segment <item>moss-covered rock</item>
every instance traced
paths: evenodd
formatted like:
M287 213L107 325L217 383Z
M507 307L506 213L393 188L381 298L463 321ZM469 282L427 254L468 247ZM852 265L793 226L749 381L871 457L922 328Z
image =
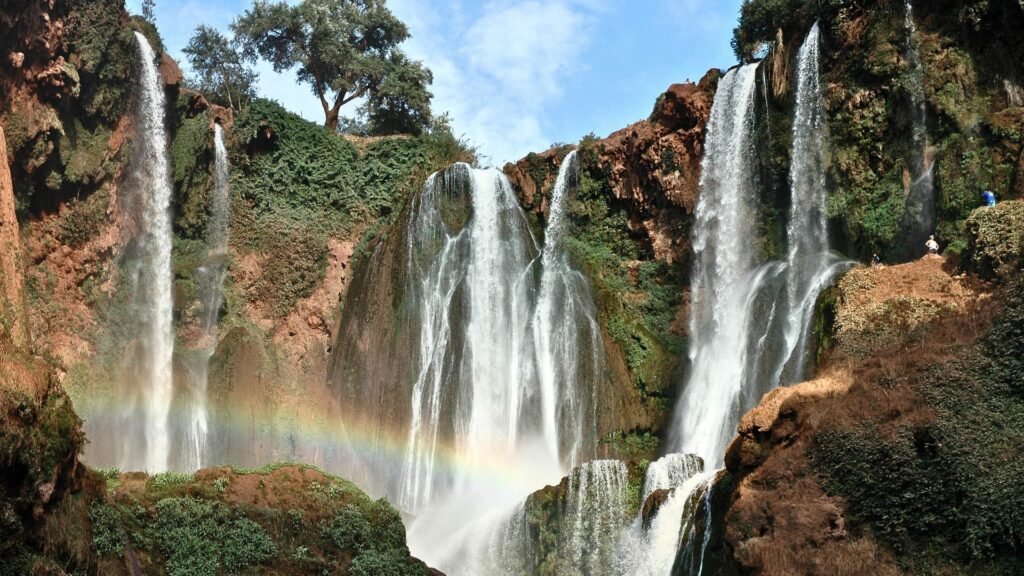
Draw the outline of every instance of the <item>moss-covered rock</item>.
M986 278L1006 277L1024 262L1024 201L1007 201L990 208L978 208L971 213L966 222L968 241L968 248L963 264L965 268Z

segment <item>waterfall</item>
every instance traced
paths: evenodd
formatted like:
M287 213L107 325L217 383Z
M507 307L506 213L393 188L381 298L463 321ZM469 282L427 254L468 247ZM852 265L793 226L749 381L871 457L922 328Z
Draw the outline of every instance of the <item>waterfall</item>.
M460 163L429 177L420 195L413 200L407 225L408 313L418 331L418 347L411 391L410 420L398 494L400 506L419 515L410 527L410 545L429 561L453 574L493 573L497 569L487 568L488 550L501 550L504 558L520 547L508 541L510 516L532 491L557 479L596 446L597 379L603 374L603 343L587 278L572 266L566 247L569 202L579 177L575 152L564 158L551 195L543 248L539 248L507 179L497 170L479 170ZM482 483L480 476L498 475L499 494L495 494L494 478Z
M807 365L810 325L820 293L831 284L839 273L849 267L849 262L838 259L829 249L826 206L826 160L828 152L828 141L823 97L820 85L820 44L819 25L814 23L798 54L797 89L793 128L792 160L790 170L791 204L787 234L786 302L784 320L784 348L771 382L785 384L803 381Z
M140 65L136 135L136 155L133 159L134 169L140 184L141 212L138 216L136 240L140 262L136 280L136 314L145 331L139 343L140 355L136 360L144 381L137 383L137 391L142 399L141 413L129 414L129 421L143 421L144 457L129 450L123 451L120 465L122 469L136 469L140 467L151 473L162 472L168 468L170 447L169 414L173 397L172 364L174 338L171 266L172 233L170 208L172 192L169 170L168 143L164 120L165 98L161 78L155 62L156 55L144 36L136 31Z
M645 519L642 512L623 534L618 546L618 559L615 573L625 576L668 576L683 539L688 532L692 523L692 512L695 507L694 499L705 487L711 475L703 473L703 465L700 459L691 455L669 454L650 464L645 476L642 502L646 503L656 492L664 491L668 492L652 517Z
M565 513L563 517L559 553L562 568L569 574L604 574L619 560L616 546L623 525L628 519L627 499L628 471L624 462L616 460L596 460L575 468L569 477L568 494Z
M934 230L936 222L936 201L934 187L934 160L930 156L927 129L927 112L924 88L924 71L921 60L919 41L911 1L905 0L905 27L907 39L908 87L911 99L912 140L911 145L911 179L901 225L902 231L901 245L906 259L915 258L923 254L925 241Z
M196 359L193 375L194 382L190 402L190 411L187 434L188 438L182 469L192 471L202 467L206 453L208 429L207 392L210 360L217 347L219 311L223 303L223 285L227 272L228 243L229 235L228 229L230 205L229 165L221 124L214 123L214 183L210 199L210 215L207 232L207 256L205 265L199 270L201 309L201 341L202 350Z
M586 278L571 266L563 243L567 230L566 213L570 189L577 179L578 165L575 151L571 151L563 160L553 189L541 258L542 277L532 325L541 402L541 414L544 439L552 453L573 467L586 439L593 440L596 435L596 380L601 374L603 358L603 345L592 298Z
M740 414L739 401L745 379L753 306L757 293L773 276L772 269L757 265L758 251L754 221L755 189L753 185L753 130L757 63L730 70L720 81L709 120L700 184L701 194L696 208L693 241L695 256L691 283L690 332L690 372L677 407L677 420L672 439L676 451L696 454L709 464L722 462L726 443L731 440Z
M439 491L461 481L457 472L437 469L438 452L443 444L452 444L460 459L482 463L496 454L505 454L515 449L525 413L523 403L534 398L527 345L534 292L533 261L537 254L536 244L505 176L494 170L475 170L461 163L430 177L413 207L409 223L409 279L420 324L419 359L411 401L411 420L403 468L400 504L413 512L430 503ZM468 207L455 205L458 188L468 188L473 213L466 223Z

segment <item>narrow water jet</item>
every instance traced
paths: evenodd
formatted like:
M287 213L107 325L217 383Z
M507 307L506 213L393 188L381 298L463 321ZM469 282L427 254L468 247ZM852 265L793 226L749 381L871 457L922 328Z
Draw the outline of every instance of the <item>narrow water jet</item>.
M574 467L581 452L587 448L592 449L596 438L597 381L603 370L603 345L593 300L586 277L571 266L564 242L568 226L566 214L570 192L578 180L578 164L575 150L563 159L552 193L541 259L541 280L532 326L540 396L543 435L549 448L556 457L570 468Z
M693 241L695 255L691 285L689 375L676 409L676 423L672 431L672 447L675 452L696 454L709 464L720 465L726 444L731 438L740 414L739 398L745 382L752 303L765 277L765 269L757 265L758 254L751 240L755 236L754 205L756 198L752 170L754 154L753 143L756 73L759 64L750 64L729 71L719 83L709 121L700 183L701 193L696 210Z
M219 314L223 301L223 286L227 273L230 206L230 170L222 126L214 122L214 180L209 203L210 211L206 238L207 250L206 261L199 271L199 291L201 307L200 325L201 329L200 342L201 349L195 358L192 373L192 388L190 392L187 437L182 469L192 471L201 468L206 461L208 428L207 393L210 361L217 347Z
M909 158L911 177L901 224L902 232L900 242L902 259L914 259L925 253L924 243L936 228L936 202L934 182L934 159L931 152L927 128L927 108L924 89L925 75L920 53L920 42L914 17L911 0L905 0L905 31L907 39L906 58L908 65L907 75L911 109L911 154Z
M803 381L807 371L810 326L820 293L831 284L837 275L849 267L850 263L839 258L829 250L827 215L826 160L828 156L828 141L824 101L820 83L820 33L817 21L808 34L798 54L796 104L792 131L793 137L790 174L791 204L787 234L788 245L782 355L771 381L777 385Z
M141 210L138 216L135 241L139 263L135 279L135 313L143 332L134 348L137 353L134 363L140 378L134 385L139 401L137 405L127 405L126 409L133 412L122 416L129 422L141 422L145 443L141 453L126 446L122 451L119 466L126 470L143 469L151 474L168 470L171 443L169 417L173 397L172 364L174 339L171 259L172 237L170 206L172 197L165 118L165 95L154 52L144 35L135 31L140 68L138 76L136 137L133 170L139 185L138 193Z

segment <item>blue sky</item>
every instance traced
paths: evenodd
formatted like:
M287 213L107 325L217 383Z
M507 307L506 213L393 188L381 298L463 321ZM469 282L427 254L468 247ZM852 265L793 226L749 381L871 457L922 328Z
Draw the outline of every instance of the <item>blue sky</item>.
M730 67L735 61L729 43L742 0L388 0L392 11L408 24L413 37L403 47L413 57L422 60L435 73L433 110L451 112L456 132L469 138L484 153L483 163L500 165L558 142L575 142L590 131L602 136L647 116L658 94L674 82L699 79L710 67ZM188 72L182 51L196 25L207 24L226 31L231 21L249 6L250 0L156 0L156 20L168 50ZM324 120L318 100L290 74L278 75L263 63L259 91L312 121ZM126 0L129 11L138 12L142 0Z

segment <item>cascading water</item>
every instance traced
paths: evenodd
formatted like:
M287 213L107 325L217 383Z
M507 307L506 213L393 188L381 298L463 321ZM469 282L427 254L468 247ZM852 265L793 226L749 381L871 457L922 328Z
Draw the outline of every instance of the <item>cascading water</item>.
M601 374L603 358L603 345L589 286L584 276L571 267L563 241L567 231L566 213L569 193L579 171L575 150L563 159L552 194L541 260L542 273L539 293L532 324L537 376L540 390L542 426L545 440L552 453L573 467L584 443L596 437L596 380Z
M563 571L567 573L596 575L608 573L618 560L617 544L623 525L628 520L628 469L623 462L616 460L596 460L574 469L569 477L567 505L563 517L559 555Z
M524 414L522 403L531 397L527 341L533 289L531 262L538 250L505 176L493 170L475 170L461 163L430 177L412 212L409 228L409 274L420 323L419 367L413 389L411 418L400 497L401 506L415 512L431 502L438 492L461 480L436 467L441 444L453 444L460 458L483 462L496 452L505 454L515 447ZM454 223L454 212L468 207L450 206L449 193L457 186L468 186L472 200L472 215L467 222Z
M756 195L752 180L754 101L757 63L730 70L720 82L710 116L701 176L701 193L695 213L694 241L695 260L691 282L690 345L690 372L677 408L678 420L673 439L676 451L695 454L708 463L720 464L740 413L739 399L744 386L755 296L775 270L756 265L757 251L750 239L754 237L754 206Z
M223 284L227 274L227 264L229 232L228 228L230 204L229 164L221 124L214 123L214 185L210 200L210 214L207 233L207 261L200 270L201 328L201 350L194 363L187 436L182 468L186 470L196 470L202 467L206 453L208 432L207 391L209 372L209 362L217 346L219 312L223 302Z
M140 188L141 212L138 219L136 241L139 260L135 285L135 312L144 332L137 344L139 355L135 360L142 381L135 384L140 405L127 408L136 412L125 416L129 422L142 422L145 441L142 453L126 444L120 459L120 467L127 470L143 468L150 473L161 472L168 468L170 448L169 413L173 398L172 365L174 338L171 269L172 236L170 206L172 195L164 114L165 97L159 72L155 63L156 55L144 35L136 31L140 66L137 109L138 113L136 155L133 159L134 169Z
M691 455L669 454L650 464L646 473L641 502L645 502L659 491L668 491L652 518L645 519L642 513L623 534L619 543L615 573L625 576L668 576L680 547L681 540L692 522L693 497L701 491L707 482L709 475L703 473L703 464L699 458Z
M802 380L807 362L810 326L820 293L850 264L829 251L826 206L826 178L827 136L819 73L820 36L817 22L811 29L799 53L791 173L791 207L787 232L788 251L786 263L770 262L759 265L749 243L753 236L752 207L754 192L750 182L753 151L751 141L753 75L757 64L731 71L720 82L710 117L694 233L695 264L692 283L690 374L679 403L673 437L676 451L696 453L707 463L720 466L741 414L758 402L762 393L776 386ZM698 488L710 499L712 474L696 476L687 495L688 502ZM707 543L688 542L686 548L702 552ZM678 550L678 530L672 529L674 543ZM703 562L699 555L695 560L697 567ZM672 502L680 508L686 503Z
M784 343L783 354L771 381L777 385L801 381L805 375L810 325L820 293L850 264L837 258L829 249L826 207L826 163L828 143L823 96L820 85L820 42L819 25L814 23L798 54L797 90L793 127L793 144L790 174L791 190L791 205L787 234L786 302L784 320Z
M410 546L451 574L491 573L485 550L516 548L504 541L510 517L530 492L561 477L585 449L595 447L596 380L602 375L603 344L590 291L584 276L571 267L565 245L567 204L576 180L575 152L563 160L552 194L543 250L539 250L506 177L494 170L476 170L460 163L430 177L411 210L408 231L410 312L418 324L419 346L399 501L403 508L420 513L410 530ZM493 483L485 485L467 469L501 475L502 495L495 497ZM456 469L446 467L453 457L461 463ZM458 530L438 528L458 524ZM449 537L437 542L442 532Z
M905 0L905 27L907 39L906 59L908 63L907 79L911 100L912 141L911 156L911 180L907 196L901 227L903 234L900 244L904 250L904 257L908 259L920 256L925 250L924 243L934 230L936 222L936 202L934 184L934 161L930 154L927 130L927 112L924 88L924 71L921 60L919 42L911 0Z

